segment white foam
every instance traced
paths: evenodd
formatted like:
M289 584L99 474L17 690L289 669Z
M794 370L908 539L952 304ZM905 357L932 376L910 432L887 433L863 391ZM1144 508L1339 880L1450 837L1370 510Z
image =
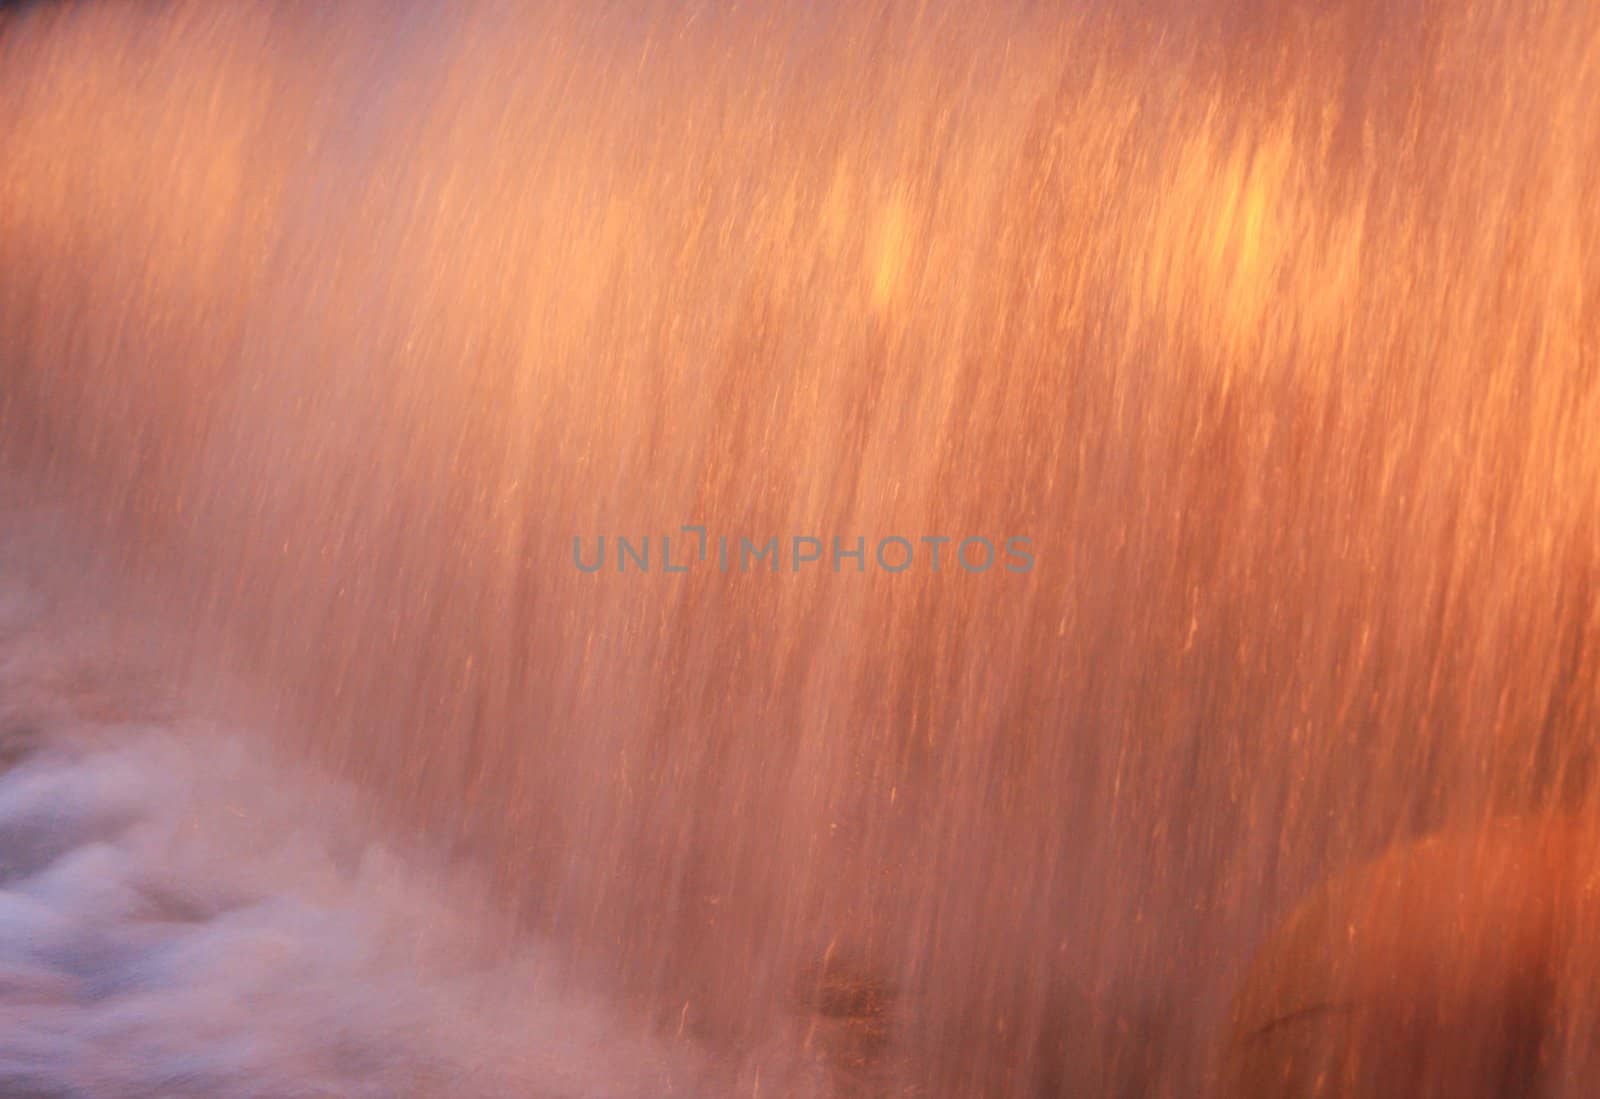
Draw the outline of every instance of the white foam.
M651 1096L704 1094L704 1062L691 1051L641 1033L598 996L557 978L547 945L528 938L501 950L482 933L490 898L470 873L382 843L352 791L260 751L249 730L147 704L92 619L51 604L49 570L38 567L38 526L10 513L0 535L0 744L8 763L0 778L0 1094L11 1096Z

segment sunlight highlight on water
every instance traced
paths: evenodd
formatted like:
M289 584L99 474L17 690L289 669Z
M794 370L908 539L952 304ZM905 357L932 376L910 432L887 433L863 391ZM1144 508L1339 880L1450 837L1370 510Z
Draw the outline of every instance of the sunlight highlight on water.
M769 4L705 2L39 4L0 15L0 450L27 497L61 506L125 590L161 604L161 663L200 683L221 668L254 700L237 736L294 763L256 795L275 813L320 781L376 813L371 834L476 875L485 911L517 928L482 948L547 959L631 1042L688 1057L733 1093L943 1096L1198 1095L1211 1084L1236 993L1267 934L1324 878L1433 831L1470 835L1495 816L1589 813L1599 681L1600 468L1595 256L1600 218L1600 11L1579 0ZM434 874L421 854L386 885L348 878L292 950L327 976L272 993L389 1009L391 980L428 999L405 959L362 954L374 920L411 919ZM25 764L69 786L126 764L130 798L177 772L204 789L249 785L211 736L111 732L91 754ZM664 572L661 536L736 540L816 538L818 563ZM1028 539L1031 569L931 567L928 539ZM279 896L280 878L223 839L209 854L258 899ZM524 1008L463 1016L511 1054L543 997L535 985ZM454 1042L429 1025L382 1039L412 1052ZM898 572L872 556L884 538L905 538L918 556ZM616 568L617 539L648 540L653 568ZM612 558L590 574L572 556L603 538ZM441 1094L381 1077L380 1094ZM863 538L866 568L834 555Z

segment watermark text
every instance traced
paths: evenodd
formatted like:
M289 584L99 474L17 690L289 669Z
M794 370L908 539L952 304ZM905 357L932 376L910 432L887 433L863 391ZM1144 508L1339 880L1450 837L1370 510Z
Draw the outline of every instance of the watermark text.
M1006 538L890 535L869 540L866 536L824 538L811 535L762 538L724 535L713 537L704 525L685 525L672 535L573 537L572 561L578 572L647 573L684 574L694 570L714 570L721 573L881 572L895 574L911 571L985 573L993 571L1018 574L1031 572L1035 565L1031 539L1020 535Z

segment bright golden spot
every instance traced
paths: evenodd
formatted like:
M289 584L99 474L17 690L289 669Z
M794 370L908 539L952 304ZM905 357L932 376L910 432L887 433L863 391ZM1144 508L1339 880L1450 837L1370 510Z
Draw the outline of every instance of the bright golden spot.
M871 247L872 297L874 306L880 309L886 308L902 284L911 244L911 227L907 199L902 192L896 191L889 198L879 213Z

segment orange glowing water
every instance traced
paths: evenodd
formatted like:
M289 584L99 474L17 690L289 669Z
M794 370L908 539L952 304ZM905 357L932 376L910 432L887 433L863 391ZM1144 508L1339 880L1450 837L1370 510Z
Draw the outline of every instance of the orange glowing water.
M38 5L0 25L0 437L15 476L68 503L125 556L130 585L169 594L185 660L243 667L277 708L280 742L372 794L398 829L449 845L492 876L503 908L609 982L654 1028L730 1058L742 1093L780 1094L772 1035L819 1061L840 1093L948 1096L1196 1093L1242 965L1271 923L1322 874L1430 828L1520 809L1585 805L1600 681L1600 321L1600 10L1581 0L761 4L551 3ZM675 536L686 523L734 538L1028 537L1032 571L802 569L579 572L572 539Z

